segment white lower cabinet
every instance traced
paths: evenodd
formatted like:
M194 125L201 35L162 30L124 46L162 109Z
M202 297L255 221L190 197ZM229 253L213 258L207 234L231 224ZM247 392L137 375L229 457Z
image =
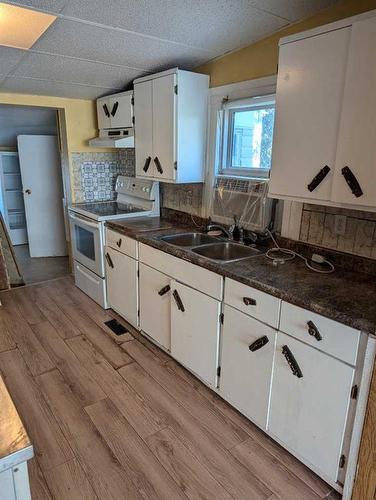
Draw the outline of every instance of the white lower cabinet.
M315 469L332 482L337 482L339 466L355 370L356 369L278 331L272 384L270 414L268 432Z
M117 312L133 326L138 326L138 285L137 272L138 262L134 259L126 255L107 246L105 250L106 266L106 273L107 295L109 306Z
M221 375L220 392L228 401L232 403L243 413L258 425L264 429L266 428L269 404L270 388L276 337L276 330L244 314L229 306L224 307L224 323L222 337Z
M218 358L220 301L206 295L185 285L172 280L171 285L171 355L211 386L214 387L216 382L216 373Z
M166 349L170 351L171 339L170 310L170 284L171 278L160 272L146 265L139 263L139 285L140 307L140 329Z

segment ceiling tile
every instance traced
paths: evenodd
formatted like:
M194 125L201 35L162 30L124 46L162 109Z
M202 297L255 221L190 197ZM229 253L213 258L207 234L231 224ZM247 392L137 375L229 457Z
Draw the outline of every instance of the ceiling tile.
M33 52L29 52L25 59L19 64L12 76L32 77L37 78L75 83L88 84L94 84L101 87L109 87L118 89L122 89L136 78L145 75L145 72L138 71L123 67L107 65L78 59L74 59L61 56L41 54Z
M92 87L85 85L76 85L68 83L64 83L41 80L16 77L7 77L4 81L0 83L0 92L12 92L37 95L47 95L60 97L75 98L93 100L101 96L113 93L114 89L103 88L99 87Z
M26 7L46 12L58 14L62 10L69 0L10 0L5 0L5 3L9 3L12 4Z
M57 19L48 31L34 44L33 49L47 52L75 57L79 55L80 58L126 66L153 71L172 66L177 63L184 68L191 68L209 59L214 54L205 50L194 49L181 45L135 35L122 31L105 28L64 19Z
M27 55L27 51L19 49L2 46L0 44L0 62L1 60L0 69L0 75L7 75L15 69L22 59L24 57Z
M63 16L70 16L80 19L120 28L164 39L175 41L213 51L218 55L244 45L269 34L285 25L286 21L265 12L261 12L253 8L249 0L192 0L188 2L180 0L155 0L151 1L128 0L70 0L63 12Z
M339 0L251 0L251 4L267 12L280 16L293 22L304 18L314 13L338 3Z

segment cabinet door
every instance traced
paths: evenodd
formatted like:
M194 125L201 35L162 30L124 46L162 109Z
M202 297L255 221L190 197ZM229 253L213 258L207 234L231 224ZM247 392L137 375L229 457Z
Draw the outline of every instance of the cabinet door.
M175 150L176 140L176 95L175 90L176 78L176 74L170 74L153 80L153 160L155 163L155 177L158 179L174 180L176 171L174 164L176 157Z
M269 191L271 196L323 200L330 199L340 113L350 32L350 28L344 28L336 31L286 44L280 47L280 52L276 99L276 115L274 131L271 177ZM331 170L323 181L311 192L307 187L313 179L326 164Z
M106 97L97 100L97 112L98 128L101 129L107 129L111 127L111 119L110 121L111 116L110 111L111 109L109 99Z
M109 97L109 106L111 118L111 128L129 128L133 127L133 123L132 119L133 115L132 96L131 94L128 95Z
M224 311L224 322L222 342L220 391L224 397L258 425L265 429L267 421L273 360L275 348L276 331L270 327L226 305Z
M152 158L153 152L152 109L152 80L144 82L138 83L134 85L134 103L135 125L135 146L136 168L136 177L153 177L155 168L154 163Z
M350 395L354 374L354 368L278 331L272 384L270 413L268 431L304 460L320 471L329 479L335 482L337 478L344 434L350 399ZM301 379L294 375L282 351L285 345L289 348L302 372Z
M164 274L141 263L140 262L139 269L140 273L139 278L140 304L140 329L169 351L171 342L170 309L170 278Z
M117 312L133 326L137 326L138 295L137 280L137 261L109 247L106 247L106 282L107 286L108 302L111 308Z
M172 356L210 385L215 387L217 362L218 356L219 326L220 302L198 291L181 284L175 281L171 281L171 352Z
M375 118L376 100L376 19L372 18L352 24L348 65L347 70L336 160L336 168L333 186L332 201L342 203L376 207L376 122ZM348 167L352 171L363 191L363 195L356 197L346 182L342 172L343 167Z

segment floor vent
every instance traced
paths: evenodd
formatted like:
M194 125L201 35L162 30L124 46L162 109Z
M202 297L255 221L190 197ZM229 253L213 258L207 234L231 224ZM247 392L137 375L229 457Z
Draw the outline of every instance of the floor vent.
M113 320L106 321L104 324L109 328L117 335L121 335L125 333L129 332L124 326L115 319L111 319Z

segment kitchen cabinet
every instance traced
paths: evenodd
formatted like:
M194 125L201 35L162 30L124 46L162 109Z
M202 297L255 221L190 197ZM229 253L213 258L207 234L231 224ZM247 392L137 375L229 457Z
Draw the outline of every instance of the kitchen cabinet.
M170 313L170 298L171 294L170 277L146 265L139 263L139 285L140 307L140 329L165 349L170 350L171 338Z
M376 71L373 59L376 52L376 16L364 19L351 19L320 28L320 32L298 34L293 40L289 37L280 41L280 53L276 101L276 118L274 131L273 154L269 193L271 197L376 211L376 176L375 161L376 125L373 114L376 98L374 90L376 83Z
M276 100L276 107L271 174L269 192L271 197L291 197L325 201L330 199L336 151L336 144L346 68L347 54L351 28L344 28L339 30L281 45L279 59ZM327 165L330 169L328 175L312 192L307 187L318 173Z
M106 275L107 297L109 306L117 312L133 326L138 326L138 280L137 275L138 261L106 245L105 251L106 265Z
M224 322L222 334L222 345L220 391L224 398L233 404L243 413L264 430L266 428L269 405L269 401L273 360L275 350L276 330L226 305L224 311Z
M171 355L212 387L215 387L218 358L220 302L219 301L172 279L171 284Z
M352 26L347 69L336 157L336 166L333 184L332 200L339 203L361 206L376 206L376 123L373 112L376 108L376 57L376 16L356 23ZM360 197L355 196L346 182L342 173L343 167L348 167L353 173L363 192Z
M129 128L133 128L133 91L129 91L115 94L97 99L97 108L98 128L103 130L104 129Z
M335 483L339 472L344 437L350 401L355 369L348 365L323 353L318 350L278 331L273 371L269 422L267 431L306 463L321 473L322 477Z
M136 171L136 176L149 178L171 183L203 182L204 176L206 141L207 111L208 79L206 75L175 69L134 80Z

